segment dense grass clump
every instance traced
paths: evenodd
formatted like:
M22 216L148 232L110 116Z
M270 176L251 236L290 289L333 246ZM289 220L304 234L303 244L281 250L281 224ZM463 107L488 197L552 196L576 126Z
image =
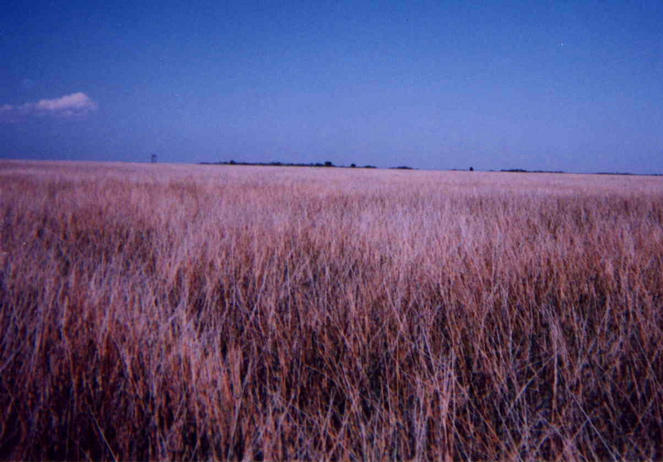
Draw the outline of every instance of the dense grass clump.
M461 459L663 459L663 182L660 178L530 174L267 168L234 166L110 165L3 162L0 167L0 456L5 459Z

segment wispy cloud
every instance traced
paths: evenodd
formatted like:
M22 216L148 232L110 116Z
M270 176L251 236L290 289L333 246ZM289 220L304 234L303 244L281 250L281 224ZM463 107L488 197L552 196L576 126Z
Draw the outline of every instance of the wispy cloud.
M70 118L83 116L97 109L98 105L84 93L79 92L52 99L44 99L37 102L31 102L18 105L10 105L8 104L0 105L0 121L7 122L17 122L32 117L42 117L46 116L62 118Z

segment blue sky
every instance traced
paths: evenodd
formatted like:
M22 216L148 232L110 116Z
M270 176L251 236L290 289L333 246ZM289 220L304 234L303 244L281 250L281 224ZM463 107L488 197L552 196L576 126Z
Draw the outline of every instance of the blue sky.
M151 153L168 162L194 162L219 160L353 163L438 169L474 167L478 169L514 168L579 171L663 172L663 2L556 1L552 2L103 2L88 1L38 2L9 0L0 18L0 157L43 159L148 161Z

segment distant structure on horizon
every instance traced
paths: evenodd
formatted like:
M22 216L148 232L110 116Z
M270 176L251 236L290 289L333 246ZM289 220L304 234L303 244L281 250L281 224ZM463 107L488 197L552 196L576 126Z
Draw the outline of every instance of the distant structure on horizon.
M153 153L152 155L151 153L151 163L157 163L157 154Z

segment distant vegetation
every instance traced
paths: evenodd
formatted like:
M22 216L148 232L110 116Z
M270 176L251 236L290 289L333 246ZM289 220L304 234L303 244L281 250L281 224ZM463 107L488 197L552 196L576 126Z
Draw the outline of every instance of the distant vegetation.
M663 185L659 178L531 175L379 170L362 173L324 169L202 168L198 166L0 162L0 457L11 460L646 460L663 458Z
M564 171L542 170L529 170L514 168L516 169L501 169L500 172L525 173L565 173Z
M414 168L407 166L398 166L396 167L392 167L392 169L408 170L412 170Z
M290 167L306 167L349 168L376 168L375 166L369 165L359 166L353 163L349 166L335 165L330 161L326 161L322 163L292 163L276 161L268 162L237 162L233 160L228 161L208 162L201 162L201 165L231 165L254 166L267 166Z

